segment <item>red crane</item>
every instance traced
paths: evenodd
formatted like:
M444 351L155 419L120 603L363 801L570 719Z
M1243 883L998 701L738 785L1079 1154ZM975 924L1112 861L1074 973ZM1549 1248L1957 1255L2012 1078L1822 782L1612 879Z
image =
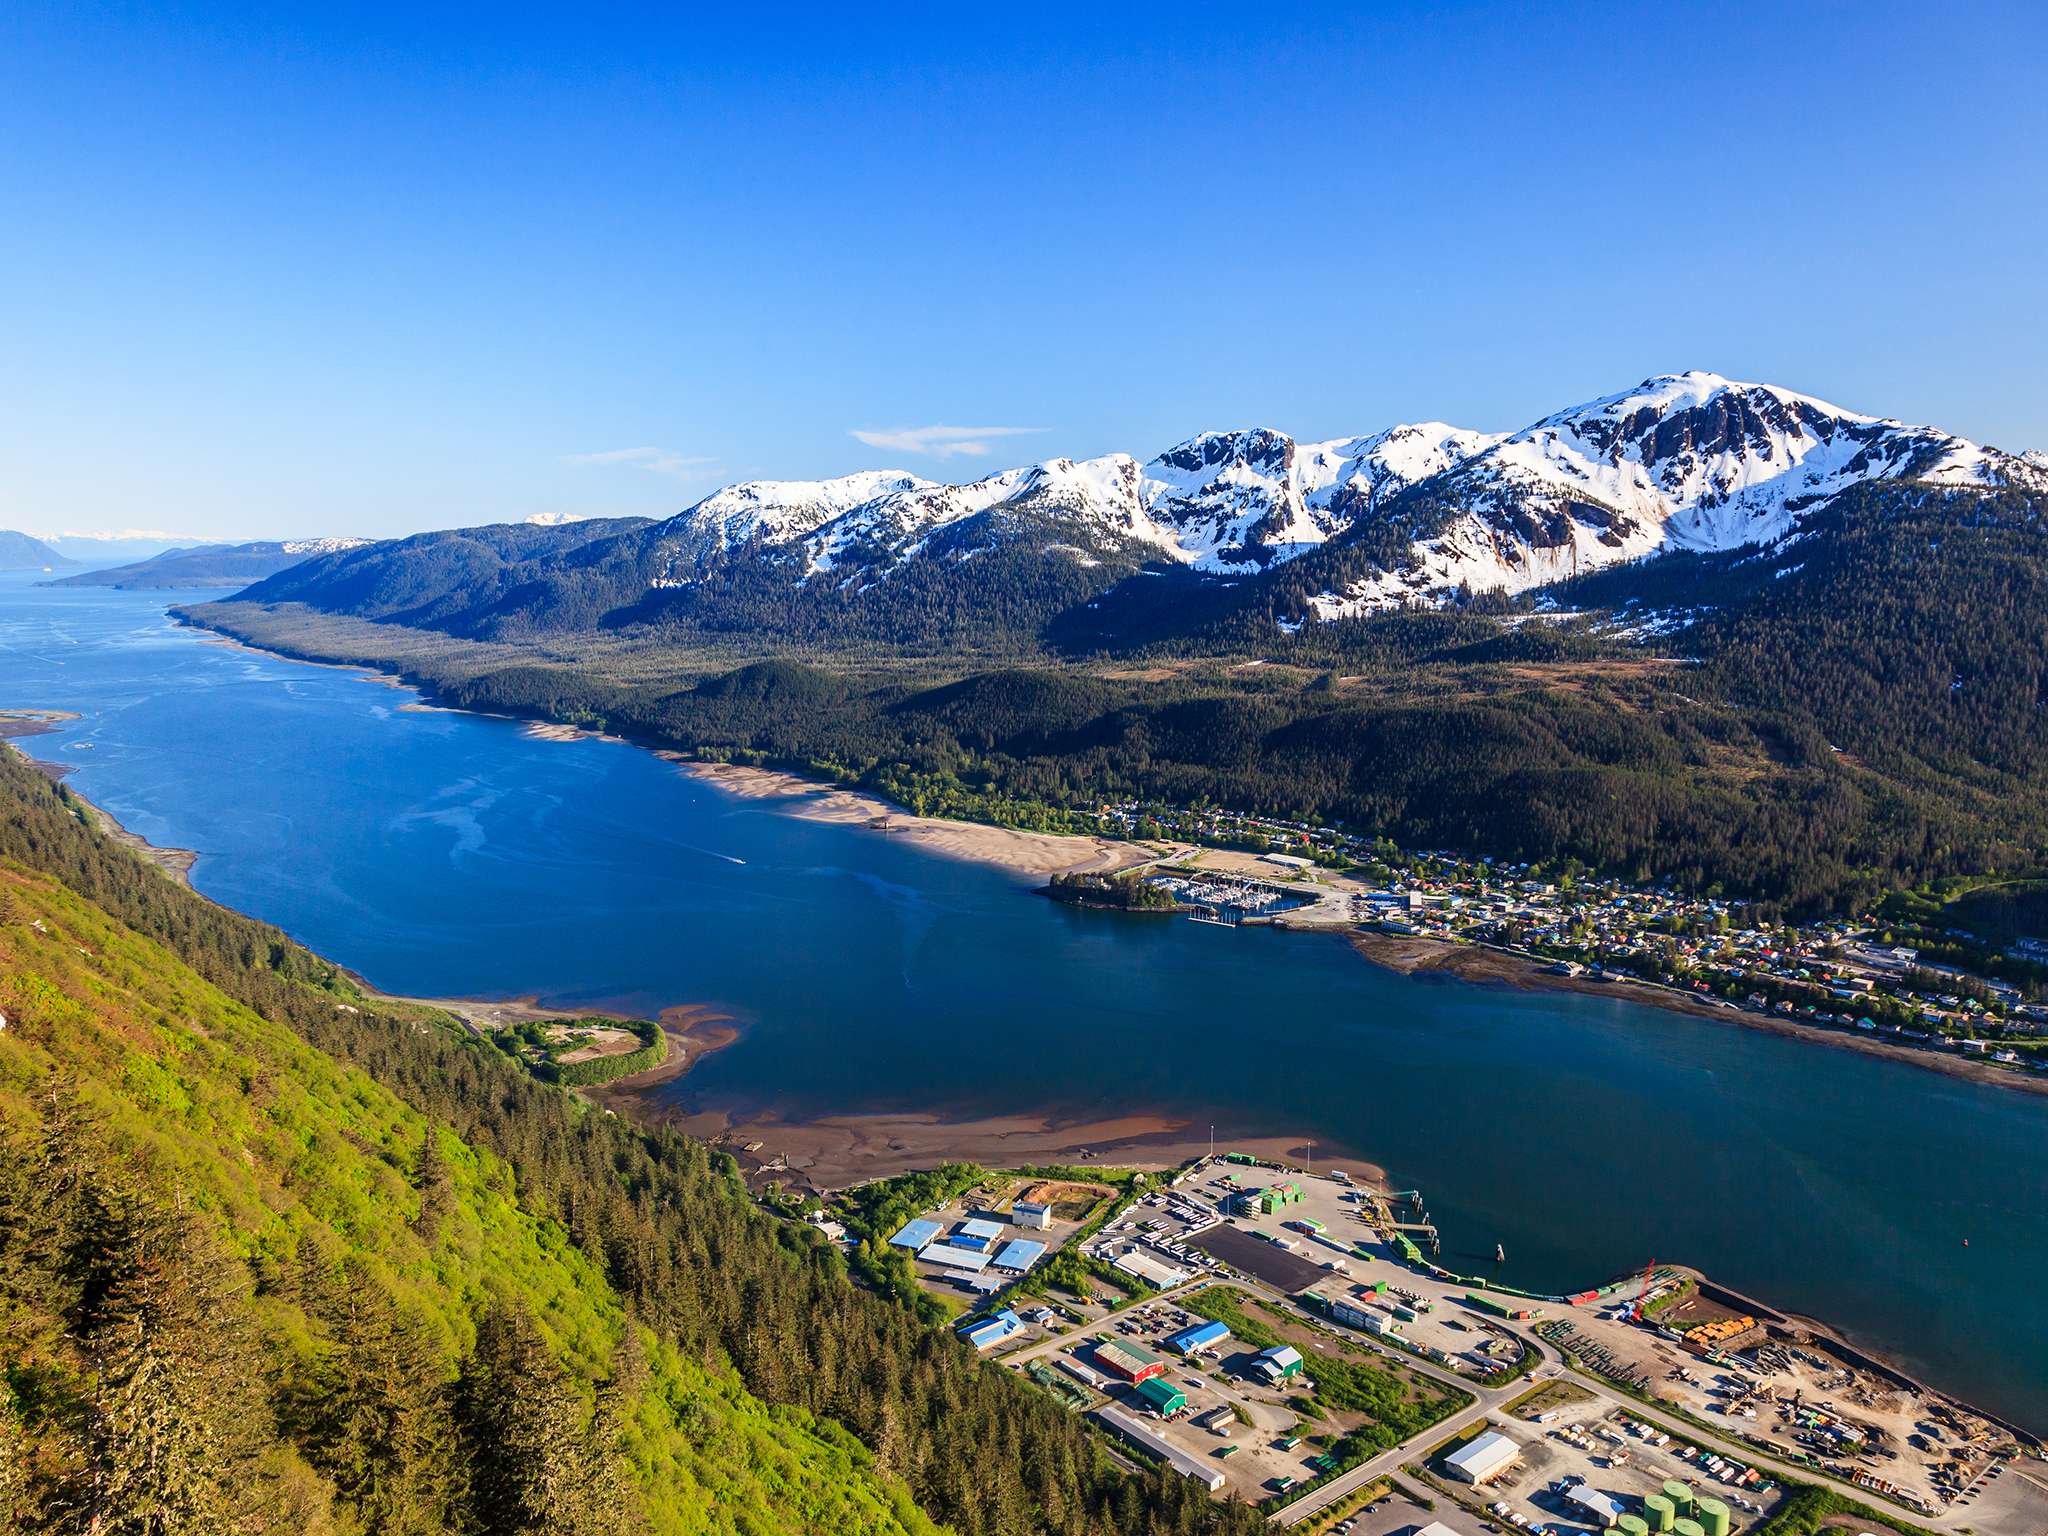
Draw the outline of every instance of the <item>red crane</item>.
M1657 1263L1653 1257L1646 1266L1641 1278L1638 1295L1631 1309L1630 1316L1632 1321L1642 1322L1644 1309Z

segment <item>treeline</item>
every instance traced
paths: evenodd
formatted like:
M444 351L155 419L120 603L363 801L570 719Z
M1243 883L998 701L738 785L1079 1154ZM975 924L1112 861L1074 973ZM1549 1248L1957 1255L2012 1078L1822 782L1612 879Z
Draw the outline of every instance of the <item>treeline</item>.
M628 1125L530 1077L487 1043L380 1013L346 988L336 971L267 926L204 902L91 832L58 790L12 759L0 763L0 856L50 874L142 935L166 946L206 980L336 1060L358 1069L455 1137L507 1165L522 1209L556 1223L662 1346L713 1370L731 1366L754 1397L849 1429L931 1517L962 1533L1253 1531L1257 1517L1171 1475L1119 1473L1084 1427L1048 1399L891 1303L856 1289L832 1246L800 1226L772 1219L751 1206L730 1162L682 1135Z

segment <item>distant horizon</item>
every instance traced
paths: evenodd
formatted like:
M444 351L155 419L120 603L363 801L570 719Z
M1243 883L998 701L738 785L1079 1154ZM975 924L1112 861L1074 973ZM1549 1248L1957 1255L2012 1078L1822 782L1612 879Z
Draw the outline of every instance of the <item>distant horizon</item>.
M48 532L25 526L12 530L49 543L96 541L132 544L229 544L328 537L390 538L500 524L549 525L623 517L662 519L679 513L721 489L750 481L831 480L864 473L903 473L941 484L968 484L1018 468L1082 456L1055 452L1004 457L943 458L916 468L910 462L861 465L817 475L766 473L710 483L666 509L573 512L548 511L454 523L433 524L376 534L330 529L238 533L229 535L138 530ZM1284 433L1298 444L1368 436L1405 425L1421 424L1421 418L1411 418L1325 439L1309 439L1270 421L1202 428L1141 454L1129 448L1109 448L1091 458L1127 453L1142 462L1199 437L1269 429ZM1845 411L1884 418L1885 413L1824 398L1781 381L1728 378L1731 384L1770 387L1814 398ZM1993 443L1964 429L1940 422L1904 422L1912 426L1926 426L2016 455L2034 451L2034 445ZM1546 412L1507 429L1448 419L1443 424L1481 432L1518 433L1553 412ZM1646 374L1623 389L1655 379L1715 370L1695 369ZM1553 409L1567 410L1588 402L1572 400ZM1021 442L1024 434L1011 434L1003 442ZM1600 399L1621 391L1609 390L1587 399Z
M1767 31L1734 18L1704 47L1693 17L1653 12L1618 30L1593 6L1387 3L1362 14L1305 10L1258 29L1229 9L1039 9L1024 15L820 14L771 34L735 16L493 14L491 26L408 7L253 15L225 5L159 13L26 2L0 17L0 133L25 150L1 163L0 528L177 530L178 541L403 534L552 515L666 517L725 483L899 468L949 482L1047 458L1156 453L1198 431L1268 425L1310 442L1426 419L1503 432L1670 368L1709 368L2019 452L2048 447L2048 325L2036 255L2048 242L2048 104L2032 75L2048 44L2048 10L1988 0L1932 12L1902 3L1772 12Z

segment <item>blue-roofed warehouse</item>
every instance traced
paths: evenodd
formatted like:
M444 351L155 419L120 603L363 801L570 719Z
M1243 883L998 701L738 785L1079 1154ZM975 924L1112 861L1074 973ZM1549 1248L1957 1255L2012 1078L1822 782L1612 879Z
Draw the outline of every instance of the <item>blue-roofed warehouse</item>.
M961 1329L961 1337L978 1350L985 1350L1022 1330L1022 1320L1014 1310L1006 1309L991 1317Z
M940 1223L926 1219L915 1219L908 1222L889 1239L889 1245L914 1250L922 1249L940 1233Z
M1173 1335L1167 1341L1169 1347L1184 1356L1193 1356L1218 1347L1231 1336L1230 1329L1221 1321L1212 1321L1192 1326Z
M1004 1224L989 1220L977 1218L963 1221L956 1227L952 1240L959 1245L987 1249L1004 1233Z
M993 1264L996 1269L1019 1274L1026 1273L1036 1264L1046 1251L1046 1244L1040 1241L1023 1239L1015 1239L1005 1244L994 1258Z

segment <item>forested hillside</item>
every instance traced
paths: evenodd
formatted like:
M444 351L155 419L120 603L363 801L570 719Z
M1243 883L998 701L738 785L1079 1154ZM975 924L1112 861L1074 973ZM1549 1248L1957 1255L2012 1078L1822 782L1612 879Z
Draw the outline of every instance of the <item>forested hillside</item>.
M1218 1531L1252 1526L1183 1483L1121 1475L1066 1412L889 1303L856 1290L834 1250L751 1206L728 1166L693 1141L631 1127L526 1074L443 1017L381 1015L328 965L262 925L210 905L89 830L76 805L10 755L0 755L0 1403L0 1529L42 1532L817 1532Z
M2041 749L2048 684L2048 495L1893 479L1853 485L1804 515L1796 537L1710 554L1667 552L1529 593L1466 593L1454 602L1347 615L1328 606L1455 515L1440 479L1423 482L1321 548L1242 582L1065 559L1014 519L995 533L971 519L948 525L879 588L820 580L793 586L775 563L741 552L700 583L646 589L649 530L630 530L467 579L450 578L442 535L425 565L391 545L320 561L194 615L201 622L287 653L395 667L459 705L599 724L691 753L766 762L865 785L920 811L1076 827L1106 803L1132 799L1336 822L1411 844L1531 861L1575 859L1620 875L1748 895L1801 912L1857 909L1884 892L1948 875L2035 874L2048 844L2048 753ZM483 546L530 545L527 534L479 530Z

